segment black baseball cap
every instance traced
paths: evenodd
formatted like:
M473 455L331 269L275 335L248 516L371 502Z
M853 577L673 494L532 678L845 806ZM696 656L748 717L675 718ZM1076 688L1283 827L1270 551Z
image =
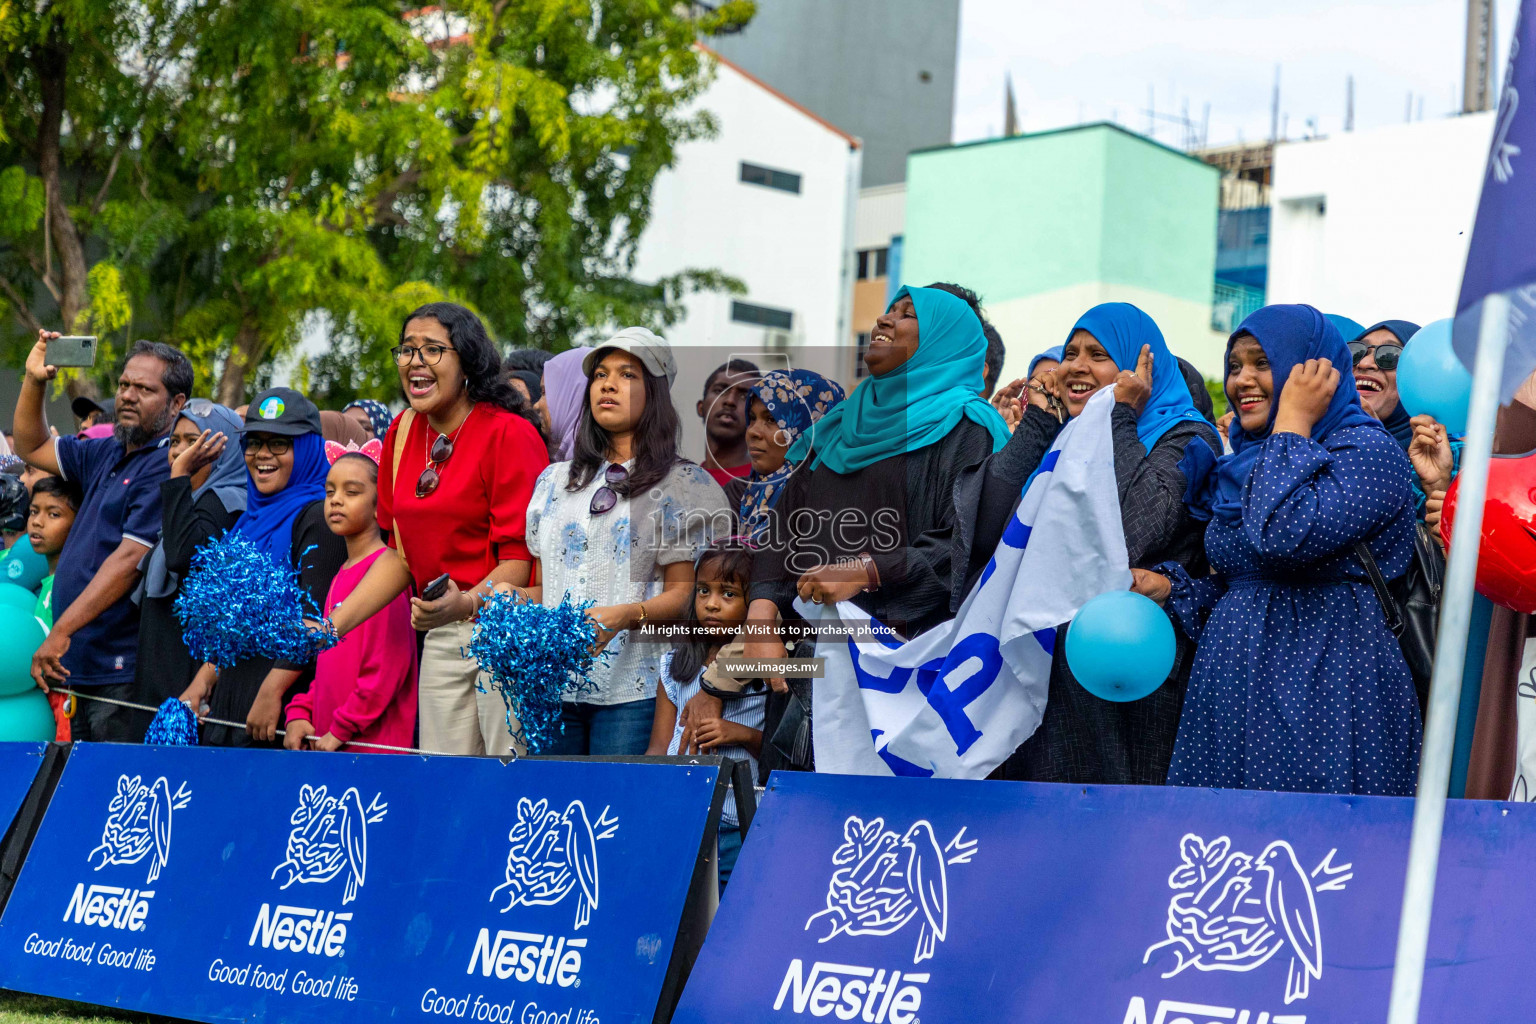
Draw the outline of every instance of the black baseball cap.
M298 436L311 433L320 434L322 429L318 407L304 395L290 388L277 387L262 391L249 403L245 418L245 433L256 432L290 436Z
M115 417L115 399L96 399L84 396L74 398L71 404L71 410L76 418L82 420L93 412L100 412L104 421L112 421Z

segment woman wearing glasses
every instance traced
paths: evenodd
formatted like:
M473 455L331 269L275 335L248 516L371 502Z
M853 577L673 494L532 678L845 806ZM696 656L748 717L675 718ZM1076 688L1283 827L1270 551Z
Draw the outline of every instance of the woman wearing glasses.
M280 565L291 565L298 571L300 588L321 608L332 580L347 558L345 541L328 530L324 517L324 483L330 465L325 457L318 409L304 395L287 388L272 388L257 395L246 411L242 444L246 474L245 510L231 529ZM200 743L210 746L276 746L276 732L287 698L308 686L313 668L259 657L219 668L205 663L181 698L196 708L206 700L211 718L246 723L246 729L204 723Z
M634 632L645 624L680 622L693 595L694 559L718 536L730 534L733 520L724 492L701 467L680 458L677 449L679 422L669 391L677 369L667 342L642 327L627 328L585 356L582 366L588 380L586 399L576 428L572 460L551 465L539 478L528 512L528 540L539 566L542 585L524 591L529 598L554 607L567 593L573 601L596 601L590 612L608 656L592 673L597 690L566 699L561 737L547 753L573 755L642 755L649 742L662 655L671 645L663 638L640 638Z
M395 554L381 556L331 618L343 636L414 583L418 596L441 574L450 578L441 596L412 598L412 625L424 633L418 692L419 738L424 749L463 755L505 755L514 752L500 696L476 691L477 664L460 653L470 642L473 618L486 594L497 584L526 585L532 563L525 537L525 515L535 480L548 463L547 451L535 428L521 413L522 403L500 372L501 358L478 317L463 306L439 301L422 306L407 316L394 354L409 407L387 430L379 477L378 519Z
M1417 477L1416 506L1422 519L1427 495L1447 489L1459 465L1461 442L1450 438L1444 427L1429 415L1410 416L1400 403L1396 380L1399 361L1408 342L1420 329L1418 325L1402 320L1386 320L1366 329L1348 346L1352 357L1355 383L1363 407L1379 420L1407 452Z

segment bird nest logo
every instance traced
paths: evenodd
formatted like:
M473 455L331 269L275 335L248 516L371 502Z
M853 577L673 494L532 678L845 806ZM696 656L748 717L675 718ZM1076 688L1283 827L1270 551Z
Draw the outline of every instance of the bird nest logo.
M946 938L948 905L947 866L969 863L978 850L978 842L964 840L964 827L942 848L930 822L919 819L902 835L886 827L882 817L866 822L852 815L844 823L844 840L831 857L836 868L830 881L825 908L806 921L806 931L819 922L830 929L818 941L824 943L840 934L888 936L900 930L921 913L922 919L913 960L915 965L933 957L937 943Z
M499 912L505 913L517 906L555 906L578 888L574 928L578 930L587 924L599 898L597 842L613 837L618 828L618 819L609 817L609 807L605 807L595 822L591 821L581 800L572 800L563 813L551 809L547 799L534 803L526 797L519 800L517 821L509 833L510 846L504 882L491 892L490 902L505 894L509 899Z
M285 890L296 883L309 884L330 882L345 869L347 876L342 905L352 902L366 880L367 826L381 821L386 815L388 805L381 802L381 794L377 794L365 809L358 790L351 786L339 797L329 795L326 786L302 785L298 805L290 817L291 829L286 846L286 858L273 870L273 879L286 870L287 875L280 888Z
M137 775L131 776L120 775L115 793L109 804L107 817L99 845L90 852L87 858L97 872L109 865L129 865L138 863L151 854L146 883L154 883L168 862L171 844L173 812L188 806L191 794L183 781L173 795L165 776L147 784Z
M1170 901L1167 917L1167 939L1148 948L1142 963L1149 963L1155 954L1171 953L1175 964L1161 976L1168 979L1186 970L1248 972L1261 967L1283 950L1290 951L1284 1001L1286 1005L1307 997L1311 981L1322 974L1322 939L1314 894L1342 890L1352 877L1352 864L1334 865L1335 848L1309 873L1303 869L1291 844L1280 839L1270 843L1257 857L1231 848L1231 841L1225 835L1209 842L1189 833L1180 842L1181 864L1169 875L1169 887L1178 891Z

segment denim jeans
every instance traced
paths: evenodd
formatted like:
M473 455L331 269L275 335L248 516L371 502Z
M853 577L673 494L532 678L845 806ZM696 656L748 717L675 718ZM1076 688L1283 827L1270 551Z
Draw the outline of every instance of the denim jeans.
M655 698L646 699L611 705L599 705L569 701L564 704L562 716L563 733L557 737L550 748L535 751L540 754L572 756L586 755L605 756L638 756L644 754L649 744L654 716Z
M739 827L734 825L726 825L722 823L718 830L718 855L719 893L723 895L742 847L743 837Z

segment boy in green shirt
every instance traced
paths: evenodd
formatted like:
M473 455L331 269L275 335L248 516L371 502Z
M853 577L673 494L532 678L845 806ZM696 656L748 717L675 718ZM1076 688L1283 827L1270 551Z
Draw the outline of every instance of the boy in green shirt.
M54 578L60 554L68 537L81 501L80 491L75 485L59 477L47 475L33 485L27 525L27 531L33 550L47 559L49 575L42 581L34 613L46 634L52 628L53 616L51 603ZM47 695L56 721L56 738L62 743L70 740L69 720L64 711L66 696L54 690Z

